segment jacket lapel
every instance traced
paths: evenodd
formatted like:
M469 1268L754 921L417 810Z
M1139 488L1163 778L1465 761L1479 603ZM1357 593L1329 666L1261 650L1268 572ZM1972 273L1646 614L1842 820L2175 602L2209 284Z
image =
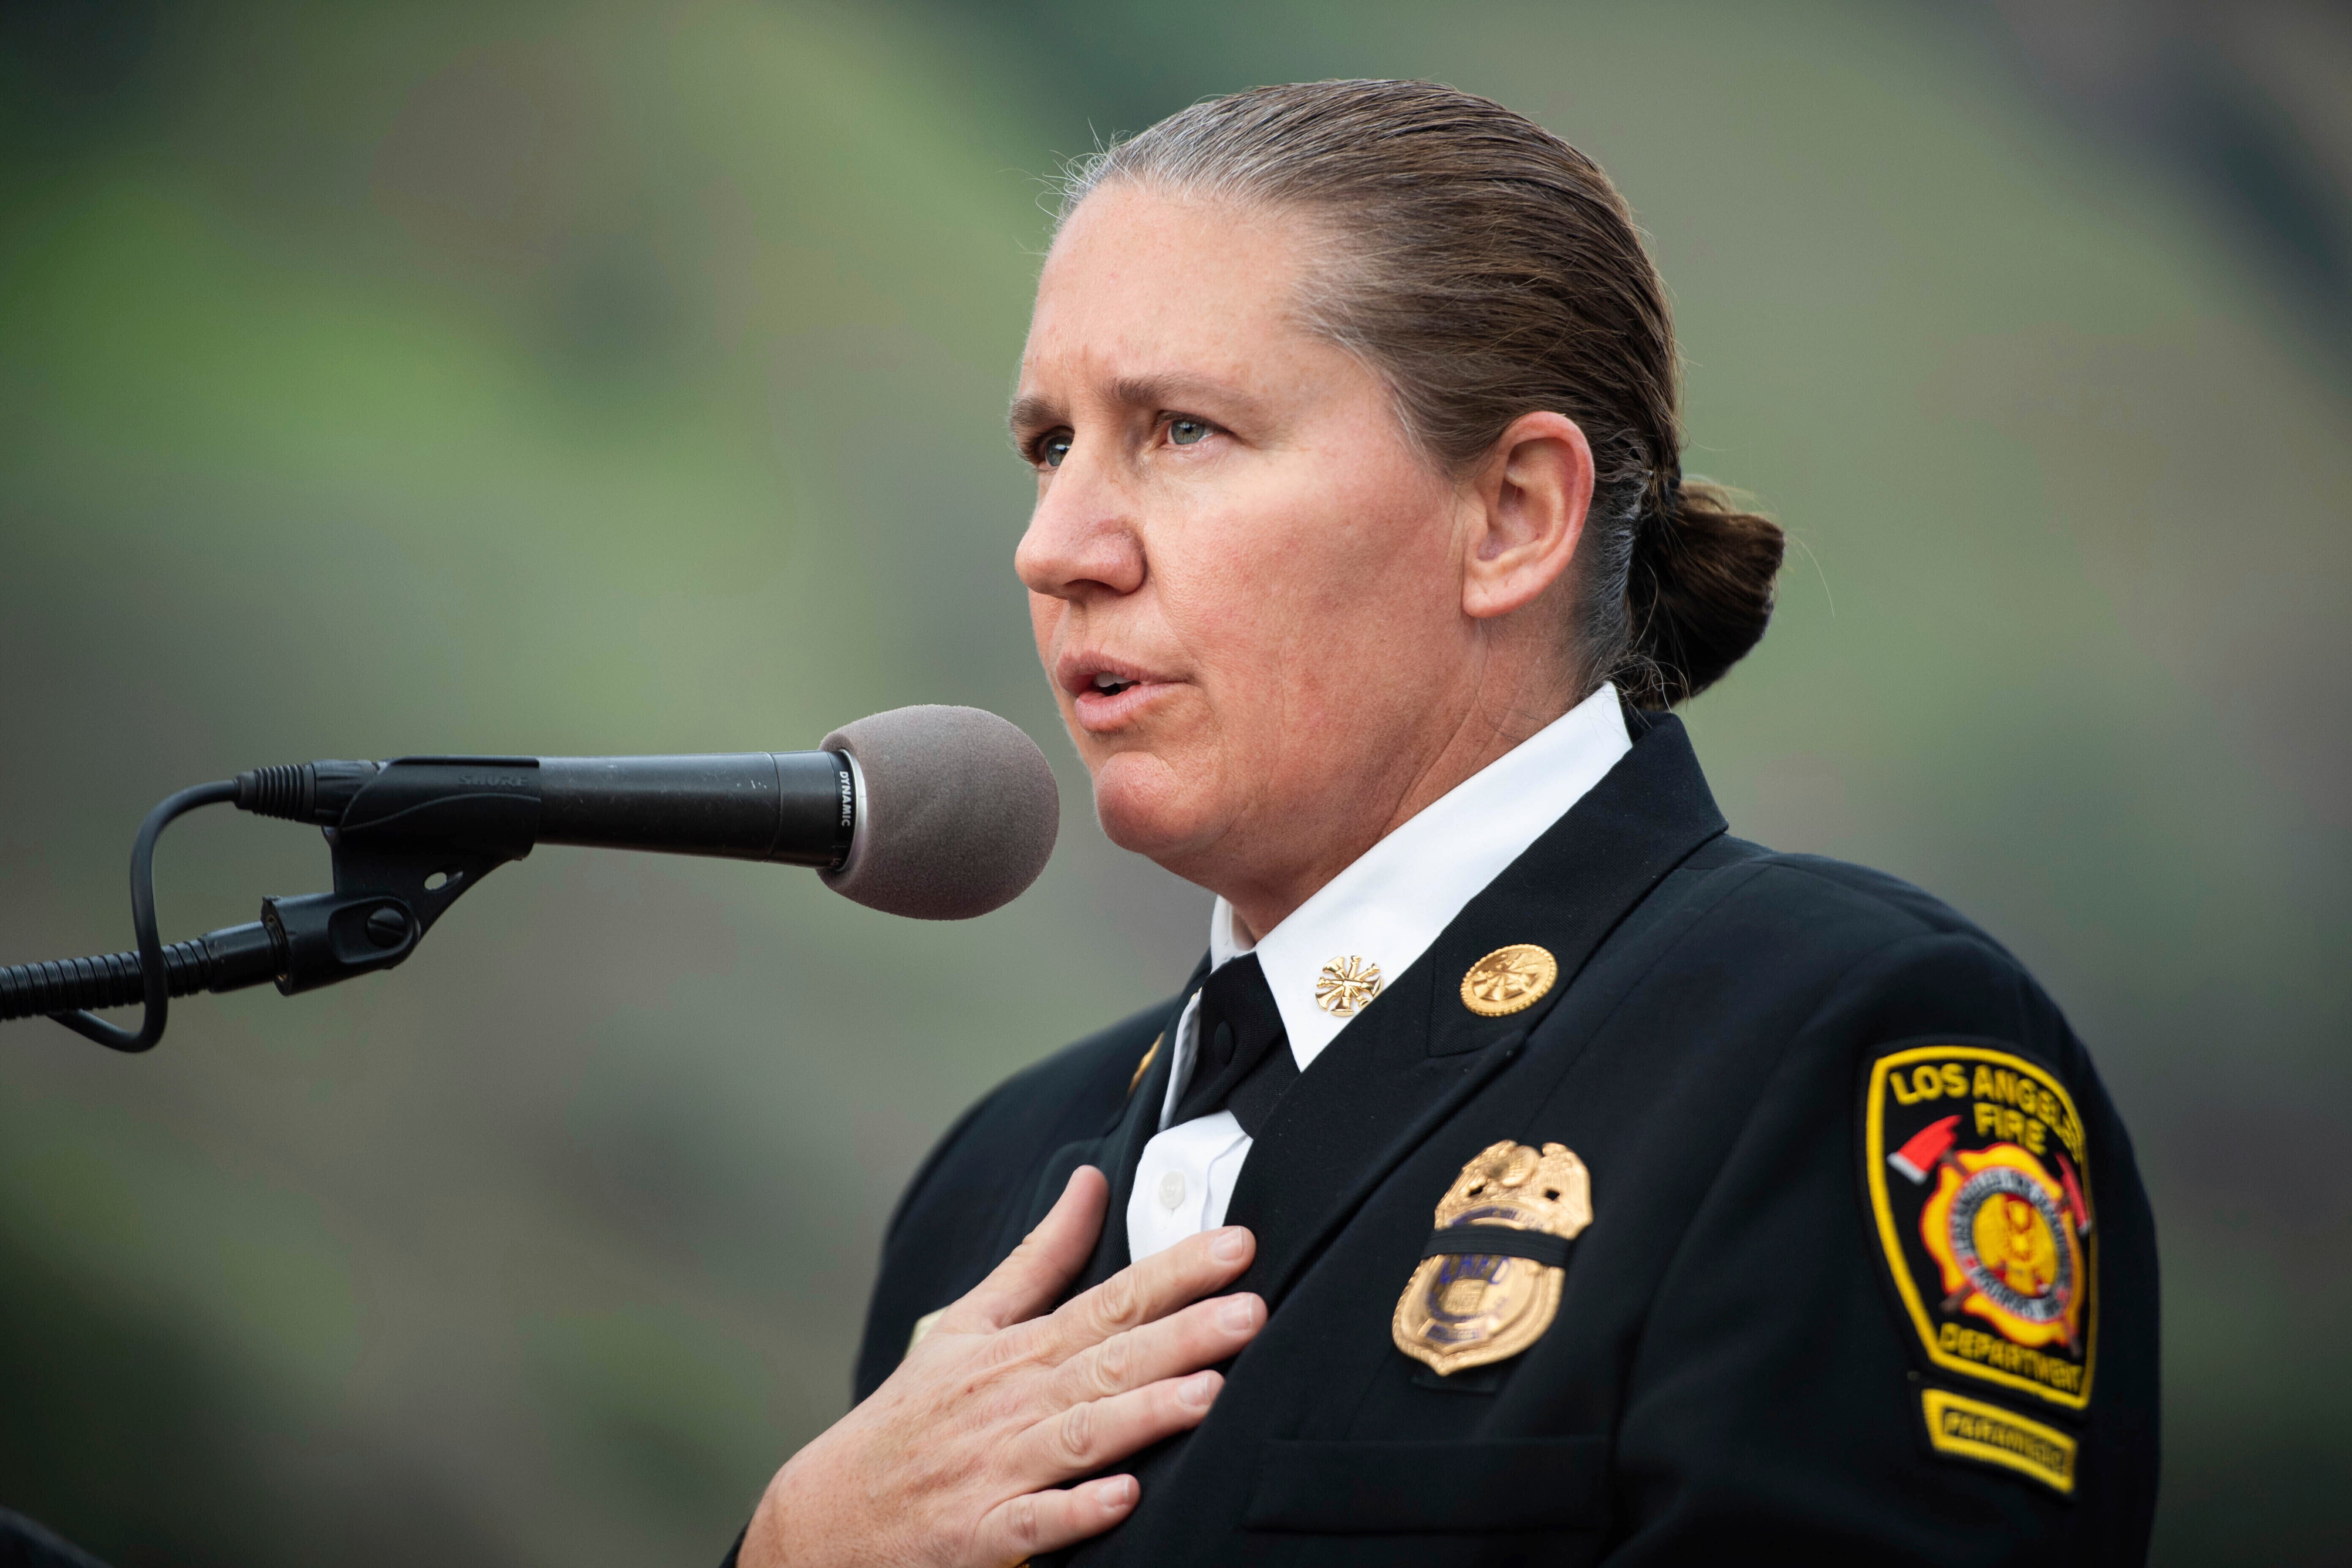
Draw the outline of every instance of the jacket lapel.
M1383 1177L1513 1058L1608 934L1678 863L1726 829L1678 720L1642 714L1632 752L1451 922L1437 941L1333 1041L1286 1094L1250 1150L1226 1216L1256 1235L1257 1258L1235 1289L1256 1290L1275 1308L1297 1275ZM1460 979L1478 957L1515 942L1537 942L1552 952L1560 972L1549 994L1528 1010L1496 1019L1474 1015L1459 999ZM1147 1131L1124 1168L1129 1188ZM1119 1217L1126 1191L1115 1185Z
M1043 1198L1048 1205L1072 1171L1089 1163L1103 1170L1110 1184L1109 1206L1090 1262L1068 1292L1073 1296L1108 1279L1130 1262L1125 1215L1144 1148L1157 1131L1176 1050L1176 1027L1191 1000L1209 973L1209 961L1205 953L1169 1013L1149 1067L1129 1095L1122 1114L1103 1137L1091 1144L1058 1153L1048 1165L1047 1181L1054 1184L1054 1194Z

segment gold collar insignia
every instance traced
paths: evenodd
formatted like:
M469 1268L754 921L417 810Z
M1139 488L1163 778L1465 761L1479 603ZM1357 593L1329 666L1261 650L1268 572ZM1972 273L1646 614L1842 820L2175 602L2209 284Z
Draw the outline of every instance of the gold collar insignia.
M1479 959L1465 974L1460 988L1461 1000L1471 1012L1486 1017L1503 1017L1525 1010L1548 994L1558 978L1559 967L1553 954L1538 944L1520 943L1501 947Z
M1322 1010L1339 1016L1351 1016L1371 1002L1382 988L1382 975L1378 964L1359 955L1351 954L1333 958L1322 967L1316 983L1315 1000Z

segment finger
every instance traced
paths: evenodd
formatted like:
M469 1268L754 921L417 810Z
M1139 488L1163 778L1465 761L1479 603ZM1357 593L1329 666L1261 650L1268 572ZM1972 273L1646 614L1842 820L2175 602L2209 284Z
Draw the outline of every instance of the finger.
M1182 1378L1167 1380L1116 1396L1076 1405L1031 1426L1015 1440L1010 1457L1012 1476L1049 1483L1102 1469L1160 1440L1197 1426L1206 1415L1223 1386L1223 1377L1213 1371L1202 1371Z
M1131 1266L1065 1304L1038 1327L1045 1356L1062 1361L1116 1334L1157 1320L1232 1282L1247 1266L1255 1252L1255 1237L1242 1226L1227 1226L1187 1238Z
M1119 1476L1091 1481L1072 1489L1034 1492L1010 1500L983 1517L973 1543L975 1560L988 1563L1017 1563L1033 1554L1052 1551L1103 1532L1125 1519L1139 1498L1139 1486L1132 1477Z
M1151 1323L1111 1337L1066 1361L1056 1374L1058 1398L1065 1404L1104 1398L1208 1366L1238 1353L1254 1338L1265 1322L1266 1308L1258 1296L1244 1293L1201 1301Z
M992 1331L1035 1317L1057 1299L1091 1257L1108 1205L1108 1184L1100 1170L1082 1165L1072 1175L1052 1210L1001 1265L943 1314L938 1328L950 1332Z

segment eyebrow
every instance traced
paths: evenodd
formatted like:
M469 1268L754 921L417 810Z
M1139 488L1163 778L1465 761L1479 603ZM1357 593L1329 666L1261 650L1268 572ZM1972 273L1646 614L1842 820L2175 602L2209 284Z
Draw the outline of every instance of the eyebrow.
M1058 422L1058 406L1050 399L1036 395L1027 395L1016 398L1012 405L1008 416L1008 424L1012 433L1016 439L1028 433Z
M1214 379L1179 373L1119 377L1110 384L1113 399L1125 406L1160 409L1199 399L1207 399L1250 416L1261 413L1258 400L1237 386ZM1007 421L1015 437L1066 420L1057 401L1039 395L1026 395L1013 401Z

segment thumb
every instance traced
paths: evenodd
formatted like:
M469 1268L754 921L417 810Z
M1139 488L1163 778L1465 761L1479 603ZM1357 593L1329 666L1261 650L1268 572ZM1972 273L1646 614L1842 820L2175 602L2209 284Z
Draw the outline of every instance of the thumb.
M1108 1184L1101 1170L1083 1165L1073 1173L1061 1196L1042 1221L992 1273L941 1317L938 1328L949 1332L988 1332L1032 1319L1051 1309L1090 1258L1102 1228L1108 1200Z

